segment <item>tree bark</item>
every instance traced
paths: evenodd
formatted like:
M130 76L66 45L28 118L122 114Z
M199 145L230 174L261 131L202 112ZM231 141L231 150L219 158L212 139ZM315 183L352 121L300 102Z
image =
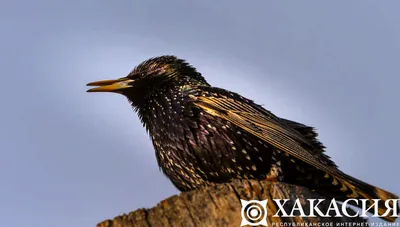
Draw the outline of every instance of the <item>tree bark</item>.
M182 226L187 227L194 226L198 227L215 226L240 226L242 221L241 213L242 209L240 199L247 200L264 200L268 198L266 219L268 226L293 226L293 223L302 223L309 224L320 223L320 225L307 225L310 226L348 226L337 224L346 222L357 223L362 223L361 226L365 226L366 219L358 217L354 218L342 217L317 217L303 217L272 217L280 209L271 199L290 199L284 206L287 214L290 214L296 199L299 198L306 215L309 211L309 202L305 199L327 199L318 206L324 214L328 210L331 200L307 189L303 187L277 182L273 182L249 180L238 180L228 184L220 184L193 191L185 192L162 201L155 207L148 209L141 209L116 217L112 220L107 220L98 224L97 227L143 227ZM349 214L354 214L354 211L348 208ZM288 223L285 225L279 223Z

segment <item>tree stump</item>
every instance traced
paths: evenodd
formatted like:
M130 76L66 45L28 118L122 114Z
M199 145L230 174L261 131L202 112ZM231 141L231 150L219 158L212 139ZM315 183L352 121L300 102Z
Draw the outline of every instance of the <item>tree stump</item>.
M187 227L194 226L198 227L215 226L240 226L242 221L241 213L242 207L240 199L247 200L263 200L268 199L266 221L267 219L268 226L296 226L292 223L304 223L311 224L302 226L346 226L339 223L349 222L353 223L353 226L365 226L366 219L358 217L354 218L342 217L308 217L302 218L298 216L294 217L286 217L282 218L273 216L279 209L271 199L290 199L285 205L285 210L289 215L296 199L299 198L303 207L307 214L309 207L307 199L327 199L318 206L323 213L327 211L331 200L300 186L291 185L279 182L273 182L249 180L238 180L228 184L218 184L193 191L185 192L162 201L155 207L148 209L141 209L116 217L112 220L107 220L98 224L97 227L145 227L180 226ZM348 214L355 214L355 212L348 207ZM320 223L320 225L311 225L314 223ZM286 225L279 223L287 223Z

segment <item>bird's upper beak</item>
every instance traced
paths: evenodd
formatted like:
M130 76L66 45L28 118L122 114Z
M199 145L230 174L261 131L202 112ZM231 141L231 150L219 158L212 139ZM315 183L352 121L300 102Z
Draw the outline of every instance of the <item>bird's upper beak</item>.
M87 92L114 92L119 93L121 90L132 87L130 83L132 83L134 80L133 80L126 77L122 78L113 80L105 80L88 83L87 86L97 86L97 87L87 90Z

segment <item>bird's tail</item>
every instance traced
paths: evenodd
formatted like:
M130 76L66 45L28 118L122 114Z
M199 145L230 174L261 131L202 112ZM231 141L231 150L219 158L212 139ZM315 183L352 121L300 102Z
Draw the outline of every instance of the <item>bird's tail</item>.
M383 219L390 222L394 222L399 215L399 207L398 202L399 197L396 195L384 190L354 178L348 175L343 174L340 178L336 179L342 184L340 190L344 196L340 199L344 200L352 198L357 199L368 199L367 203L369 207L375 204L374 200L379 199L376 203L377 204L379 217ZM362 203L359 203L355 205L361 208ZM374 212L373 207L367 212ZM386 211L391 208L394 208L394 210ZM381 216L385 214L387 216Z

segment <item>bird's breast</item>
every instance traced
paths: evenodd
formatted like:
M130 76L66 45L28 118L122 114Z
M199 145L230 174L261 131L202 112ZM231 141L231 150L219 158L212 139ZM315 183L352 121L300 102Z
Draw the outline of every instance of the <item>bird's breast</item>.
M164 173L171 179L178 188L186 188L193 189L211 182L227 182L235 178L260 178L265 177L269 170L271 165L270 160L271 148L266 144L248 133L225 120L210 115L205 111L193 105L178 103L164 113L163 111L156 111L154 121L151 127L150 133L156 153L157 160Z

